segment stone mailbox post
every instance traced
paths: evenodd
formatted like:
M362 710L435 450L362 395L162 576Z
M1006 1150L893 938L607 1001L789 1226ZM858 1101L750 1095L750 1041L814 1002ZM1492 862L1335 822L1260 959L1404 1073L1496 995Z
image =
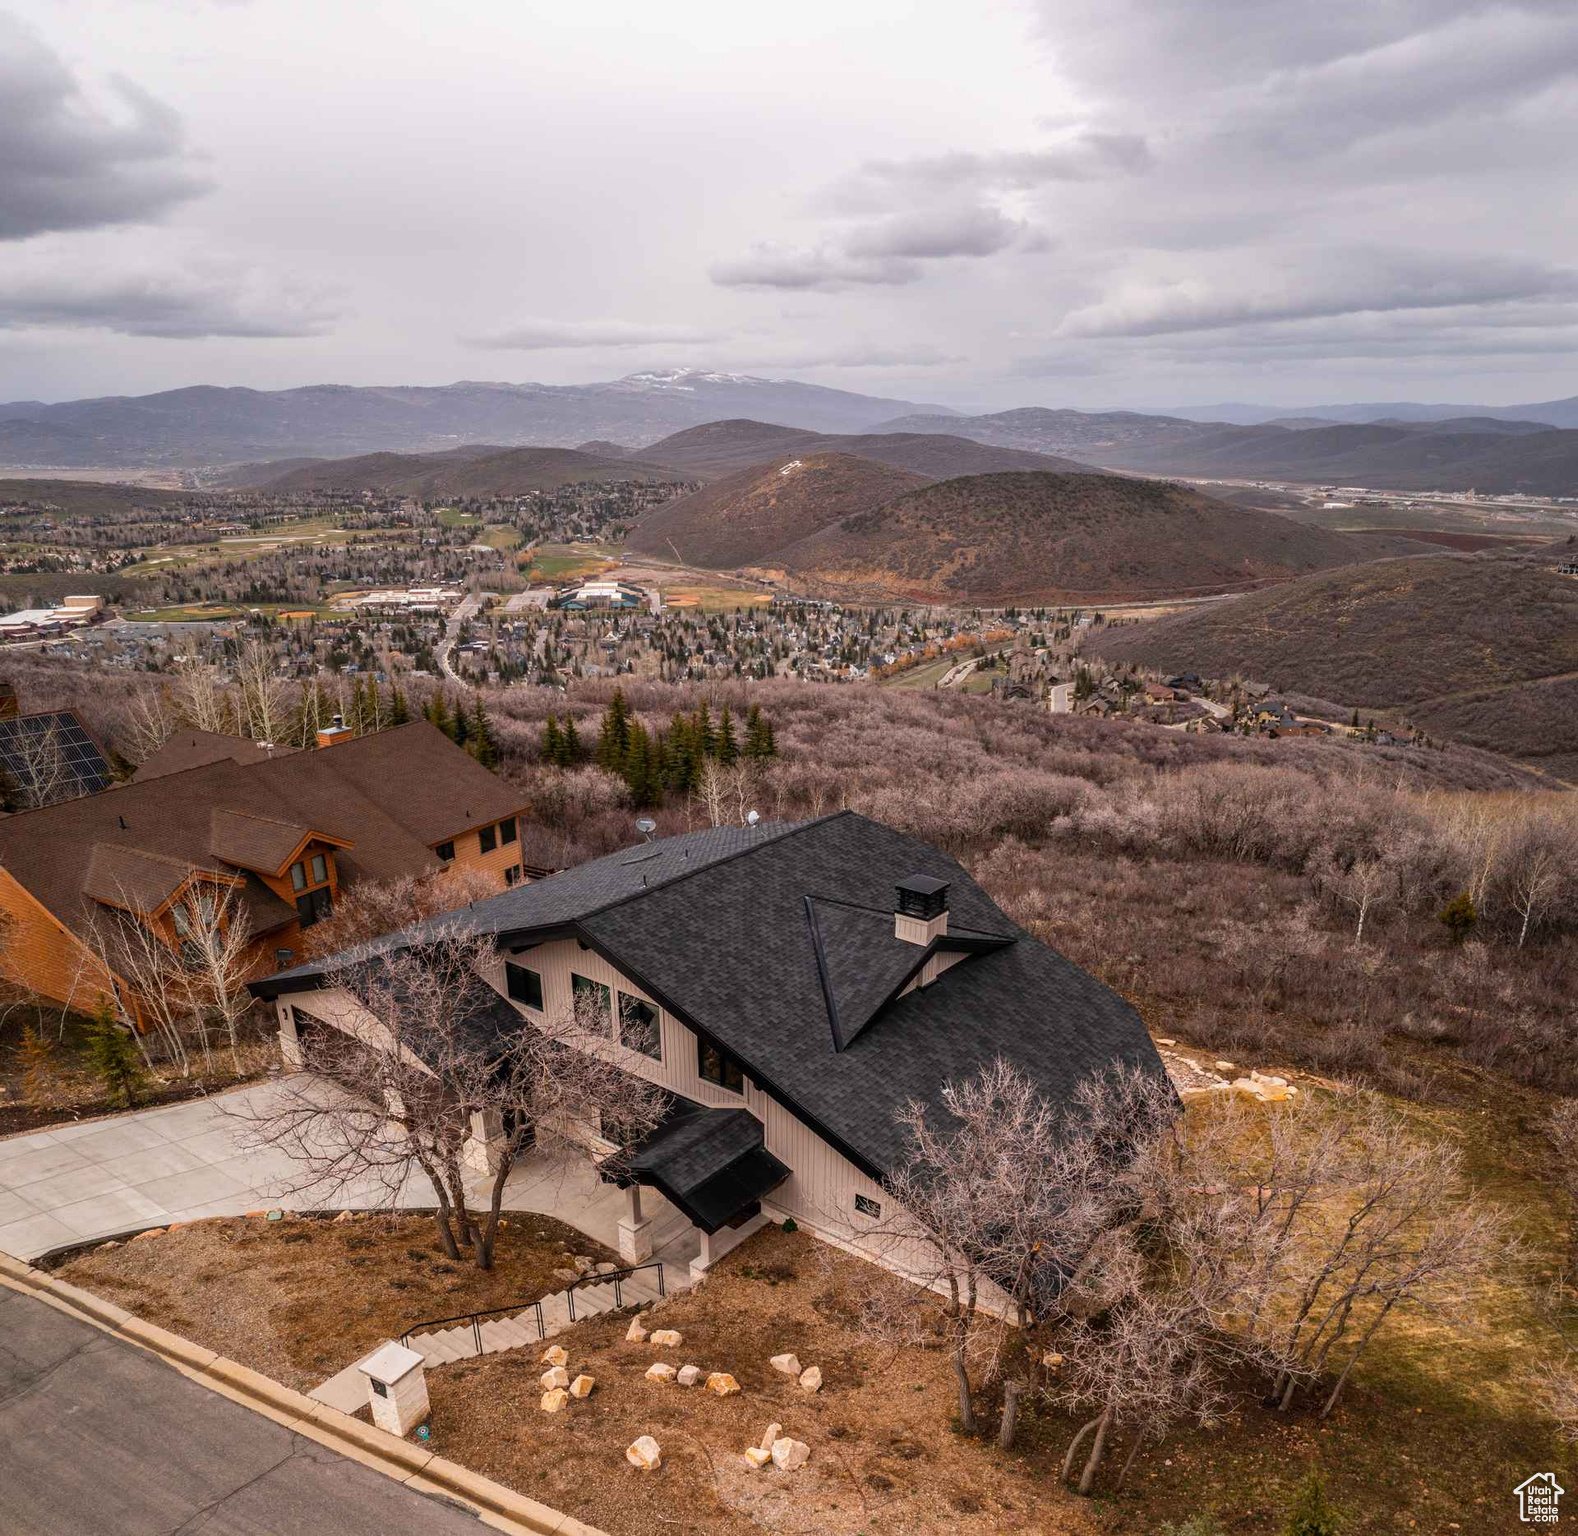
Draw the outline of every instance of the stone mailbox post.
M367 1377L372 1415L376 1426L403 1438L427 1418L429 1410L429 1398L425 1382L423 1355L390 1340L358 1363L358 1369Z

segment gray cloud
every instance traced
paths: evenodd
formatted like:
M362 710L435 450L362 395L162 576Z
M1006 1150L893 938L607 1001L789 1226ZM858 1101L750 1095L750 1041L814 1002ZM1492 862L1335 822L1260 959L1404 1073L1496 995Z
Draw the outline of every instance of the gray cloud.
M59 328L93 328L139 338L192 339L203 337L275 338L321 335L340 312L327 294L288 289L274 289L250 273L208 272L102 278L30 275L17 278L0 275L0 329Z
M898 215L875 224L858 227L844 239L843 248L849 256L859 259L885 258L936 259L957 256L984 257L1006 249L1028 233L1024 223L1010 219L997 209L976 204L928 209Z
M495 350L537 350L648 347L652 346L710 344L728 339L726 333L694 327L653 325L614 320L560 321L533 318L496 333L461 337L466 345Z
M922 269L912 261L893 258L863 259L850 257L824 249L804 251L760 243L747 256L716 262L710 269L711 280L721 287L835 292L853 287L898 286L916 282Z
M1062 328L1066 335L1089 337L1151 336L1222 329L1271 322L1337 317L1364 312L1444 309L1542 298L1565 299L1578 295L1578 271L1508 258L1363 251L1327 253L1319 267L1265 274L1224 273L1217 282L1145 283L1126 288L1067 317Z
M118 119L97 112L60 58L31 30L9 14L0 15L0 162L0 240L19 240L50 231L78 230L154 219L172 206L207 191L210 184L190 169L178 116L127 79L112 76L109 84L123 111Z

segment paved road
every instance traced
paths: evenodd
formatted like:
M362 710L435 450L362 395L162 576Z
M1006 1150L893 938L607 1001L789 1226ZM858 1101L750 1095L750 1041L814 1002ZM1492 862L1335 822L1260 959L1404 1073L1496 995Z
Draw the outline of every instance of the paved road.
M5 1448L5 1467L0 1476L0 1530L23 1536L254 1536L300 1536L304 1531L339 1536L473 1536L482 1528L468 1510L419 1494L212 1392L145 1352L32 1298L0 1286L0 1442Z
M464 598L452 613L446 625L444 637L436 657L441 671L446 678L458 684L463 681L453 669L450 660L462 625L470 619L482 605L482 595L470 594Z

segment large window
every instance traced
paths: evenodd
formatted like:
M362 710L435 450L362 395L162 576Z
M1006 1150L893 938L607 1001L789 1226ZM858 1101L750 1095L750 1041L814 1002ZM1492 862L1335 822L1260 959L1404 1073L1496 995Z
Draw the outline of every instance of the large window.
M497 845L496 827L488 826L479 830L479 845L481 854L485 855L494 851Z
M499 823L499 841L502 846L515 842L517 835L517 829L516 818L510 816Z
M296 901L296 906L300 923L303 928L309 927L330 915L332 911L332 902L330 890L325 886L299 896Z
M313 884L323 884L329 879L325 854L313 855L310 862L311 879Z
M572 998L578 1027L590 1032L610 1036L612 1032L611 992L607 985L572 972Z
M508 997L513 1000L538 1010L543 1009L543 992L541 975L534 970L506 961L505 970Z
M698 1075L704 1080L732 1092L744 1094L743 1073L740 1063L727 1053L698 1039Z
M661 1062L661 1036L658 1013L652 1006L639 999L620 993L620 1037L622 1045Z
M453 841L446 841L436 846L435 851L440 860L445 863L453 861L455 857L455 846Z
M300 891L305 889L307 885L307 879L305 865L301 862L295 862L290 869L290 873L293 889Z

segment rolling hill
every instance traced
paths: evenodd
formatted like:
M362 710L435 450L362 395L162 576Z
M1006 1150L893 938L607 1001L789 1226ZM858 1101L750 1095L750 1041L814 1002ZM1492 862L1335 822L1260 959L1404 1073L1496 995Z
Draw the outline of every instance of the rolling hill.
M424 498L519 494L584 481L678 481L684 478L679 472L634 458L607 458L571 449L473 446L432 454L374 454L335 460L307 460L277 476L250 482L256 488L271 492L358 491L370 489L389 494ZM274 466L253 466L260 475Z
M631 548L648 554L673 555L693 565L726 569L771 562L778 551L842 519L872 511L904 493L931 483L928 477L846 454L787 455L723 478L646 513L626 539Z
M1224 590L1293 576L1362 558L1359 547L1342 535L1301 526L1270 513L1240 510L1193 491L1167 484L1091 473L1005 472L952 479L910 491L873 510L845 518L778 552L766 563L786 570L798 585L832 596L958 603L1091 602Z
M1166 670L1181 669L1219 678L1238 673L1268 685L1352 707L1400 715L1430 731L1531 762L1565 778L1578 779L1578 582L1555 574L1553 555L1481 555L1394 559L1315 574L1274 589L1142 625L1111 630L1090 642L1096 653Z
M982 443L942 431L907 433L830 434L794 430L746 418L708 423L668 437L641 450L643 459L681 470L690 478L709 479L764 465L767 460L786 455L839 454L856 456L935 479L1014 469L1084 471L1090 467L1070 460ZM948 418L927 418L944 423Z
M1541 495L1578 495L1578 432L1499 414L1423 420L1386 419L1340 422L1303 419L1242 425L1129 412L1086 412L1029 408L971 417L905 416L884 424L882 431L901 433L944 431L991 445L1055 454L1071 454L1108 468L1158 474L1358 485L1380 489L1513 492Z
M154 512L184 510L214 500L197 493L118 483L34 478L0 479L0 506L24 504L54 511L68 517L97 516L140 511Z

